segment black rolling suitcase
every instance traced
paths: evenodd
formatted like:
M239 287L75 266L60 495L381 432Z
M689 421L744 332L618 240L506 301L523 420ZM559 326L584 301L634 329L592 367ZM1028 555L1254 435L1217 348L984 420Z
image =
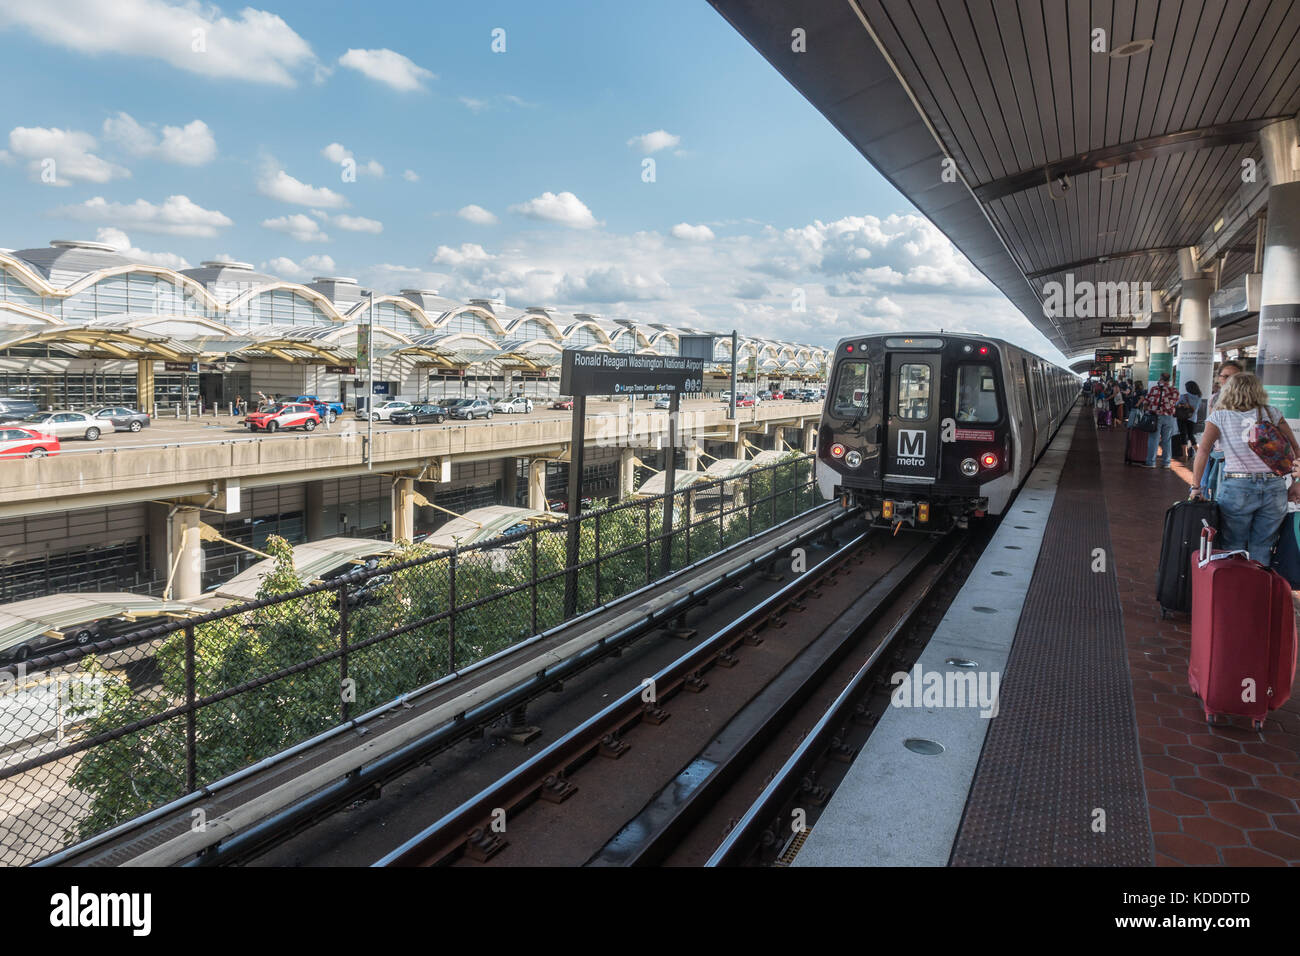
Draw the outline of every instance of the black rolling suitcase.
M1203 522L1217 530L1219 523L1219 506L1214 501L1179 501L1167 510L1164 522L1160 560L1157 568L1156 595L1163 617L1170 611L1191 612L1191 558L1198 551Z

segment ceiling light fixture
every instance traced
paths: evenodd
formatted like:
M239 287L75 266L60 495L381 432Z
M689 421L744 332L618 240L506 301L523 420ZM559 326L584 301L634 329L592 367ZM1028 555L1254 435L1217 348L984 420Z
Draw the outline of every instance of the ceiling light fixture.
M1153 39L1149 38L1145 39L1129 41L1116 47L1110 51L1109 55L1113 58L1127 58L1150 49L1153 45Z
M1106 182L1122 179L1127 176L1128 172L1124 170L1114 169L1103 170L1101 177L1101 181Z

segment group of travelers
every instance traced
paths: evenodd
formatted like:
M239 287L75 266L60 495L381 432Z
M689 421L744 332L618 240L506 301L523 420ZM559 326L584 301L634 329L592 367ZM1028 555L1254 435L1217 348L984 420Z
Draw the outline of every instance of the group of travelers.
M1197 382L1188 381L1180 392L1170 382L1170 375L1164 372L1149 390L1140 383L1114 379L1096 380L1090 386L1095 406L1111 412L1110 428L1118 422L1133 426L1133 409L1154 417L1156 428L1148 434L1145 468L1170 468L1175 457L1193 457L1189 495L1195 499L1211 498L1219 504L1220 526L1216 549L1249 551L1250 557L1268 567L1287 511L1288 500L1300 503L1300 445L1281 411L1268 403L1268 396L1258 376L1243 371L1239 364L1228 360L1219 367L1214 391L1206 398Z

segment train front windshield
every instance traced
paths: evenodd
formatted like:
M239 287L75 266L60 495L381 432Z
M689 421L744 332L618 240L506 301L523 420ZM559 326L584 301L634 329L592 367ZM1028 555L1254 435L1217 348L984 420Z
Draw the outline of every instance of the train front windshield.
M869 402L869 380L870 364L865 360L850 360L840 362L832 398L828 405L833 415L845 419L854 419L867 414Z

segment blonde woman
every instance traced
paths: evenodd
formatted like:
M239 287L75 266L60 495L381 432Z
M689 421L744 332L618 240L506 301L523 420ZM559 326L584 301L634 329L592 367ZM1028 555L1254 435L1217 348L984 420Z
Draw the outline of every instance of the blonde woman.
M1224 455L1224 470L1217 497L1221 515L1217 548L1224 550L1247 550L1252 558L1267 567L1271 559L1271 551L1286 511L1287 492L1286 476L1276 476L1248 445L1255 422L1265 419L1273 423L1290 444L1293 457L1298 446L1294 434L1278 410L1268 404L1264 388L1255 375L1243 372L1230 377L1221 388L1198 447L1193 472L1192 497L1201 497L1200 481L1213 448L1220 447Z

